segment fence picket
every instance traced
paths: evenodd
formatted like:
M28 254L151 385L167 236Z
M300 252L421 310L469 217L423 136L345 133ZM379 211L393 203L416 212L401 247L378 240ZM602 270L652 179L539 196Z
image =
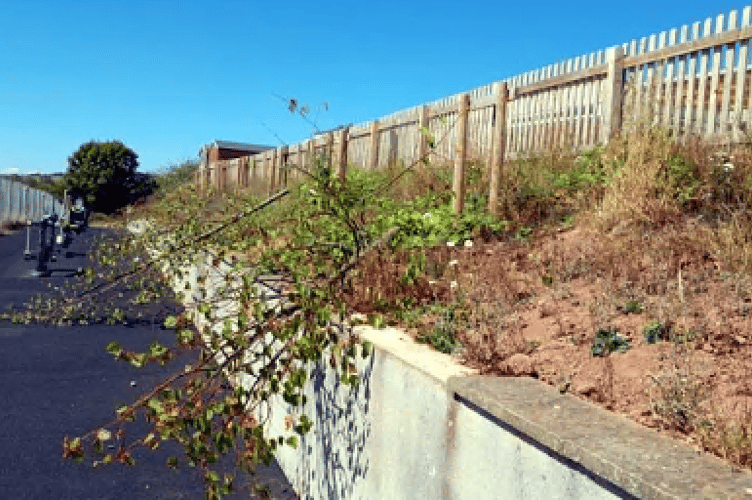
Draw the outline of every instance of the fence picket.
M726 54L723 76L723 83L718 131L720 133L728 133L731 129L731 117L729 116L730 110L732 87L734 83L734 69L736 50L736 43L730 43L725 46ZM737 30L738 15L737 11L734 10L729 13L727 31Z
M685 68L686 55L678 56L676 75L676 90L674 98L674 108L672 128L677 135L683 132L682 118L684 107L685 88L687 84ZM679 44L683 44L687 42L688 26L683 24L679 34Z
M708 115L706 106L708 81L708 63L710 59L710 53L711 49L703 49L700 53L698 84L699 93L697 98L696 107L696 125L695 130L700 131L706 129L706 120ZM712 32L712 18L707 18L704 24L703 38L709 37Z
M744 98L747 76L748 56L749 40L742 40L739 44L739 56L738 60L736 89L734 103L734 114L733 118L735 122L733 140L738 142L741 137L741 124L745 117L743 112ZM742 14L741 29L747 28L750 24L752 11L752 7L744 7ZM749 92L750 99L752 99L752 92ZM747 107L748 111L750 108L750 103Z
M713 53L712 64L710 72L710 79L709 92L708 96L706 134L710 135L715 134L718 116L718 89L720 76L722 57L722 46L716 46L712 49ZM716 19L716 25L715 34L718 35L723 32L724 20L724 15L720 14Z

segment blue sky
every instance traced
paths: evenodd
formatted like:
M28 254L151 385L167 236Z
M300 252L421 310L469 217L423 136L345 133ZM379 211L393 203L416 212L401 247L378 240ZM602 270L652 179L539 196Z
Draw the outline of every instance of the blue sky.
M290 114L278 95L311 105L321 129L353 122L357 123L493 82L569 58L744 7L738 3L688 0L667 2L636 0L616 5L601 1L562 2L444 1L313 2L301 1L145 1L1 0L0 5L0 173L63 172L68 158L84 141L119 139L138 153L142 171L157 172L173 164L195 157L202 145L217 139L275 145L303 141L313 131L301 118Z

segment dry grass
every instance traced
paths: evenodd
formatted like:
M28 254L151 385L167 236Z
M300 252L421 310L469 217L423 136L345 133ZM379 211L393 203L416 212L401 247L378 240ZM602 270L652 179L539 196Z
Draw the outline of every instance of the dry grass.
M534 375L555 385L574 377L576 392L610 409L625 412L645 424L696 443L734 463L752 467L752 388L746 378L752 371L752 155L751 151L722 149L692 137L678 144L666 130L640 125L584 160L562 151L518 160L505 168L500 197L500 209L516 230L527 225L530 235L516 239L504 234L497 243L461 255L459 270L467 315L460 334L464 361L486 372L507 375ZM631 342L630 356L613 354L597 359L587 354L596 330L615 327ZM651 322L661 326L659 345L651 347L643 337L642 329ZM625 313L627 303L640 305L640 313Z

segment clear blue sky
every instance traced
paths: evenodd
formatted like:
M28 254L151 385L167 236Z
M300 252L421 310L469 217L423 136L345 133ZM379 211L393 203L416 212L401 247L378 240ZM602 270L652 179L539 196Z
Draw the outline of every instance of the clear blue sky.
M69 156L86 140L121 140L138 154L142 171L154 172L195 156L202 145L217 139L265 144L295 143L311 135L310 126L289 112L275 94L310 104L315 111L328 102L328 111L320 110L317 121L322 129L352 122L357 123L493 82L569 58L744 7L727 1L633 1L614 3L599 1L433 1L383 0L375 2L295 1L145 1L1 0L0 5L0 173L63 172Z

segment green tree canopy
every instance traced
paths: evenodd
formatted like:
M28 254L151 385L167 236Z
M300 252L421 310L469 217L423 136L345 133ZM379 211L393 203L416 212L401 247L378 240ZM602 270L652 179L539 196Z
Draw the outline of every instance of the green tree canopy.
M91 210L106 213L111 213L151 193L156 185L151 176L137 172L139 155L119 141L100 142L91 141L82 145L68 160L69 166L63 182L71 194L84 197Z

